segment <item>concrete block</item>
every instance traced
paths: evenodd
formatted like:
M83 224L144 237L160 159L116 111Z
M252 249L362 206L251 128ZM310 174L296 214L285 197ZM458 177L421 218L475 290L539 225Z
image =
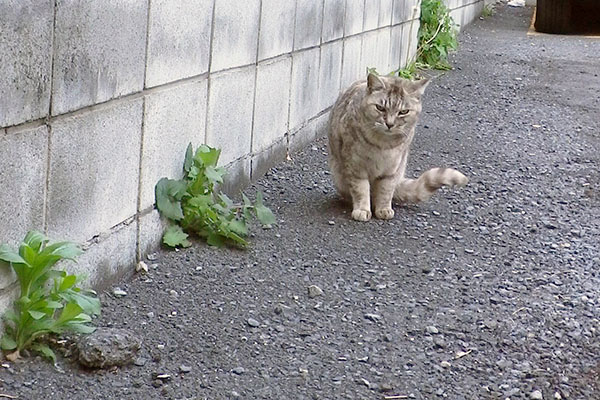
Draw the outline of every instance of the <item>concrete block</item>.
M329 117L329 113L325 113L308 122L307 124L290 137L290 152L293 153L300 151L313 142L316 138L325 136L327 124Z
M389 61L390 31L389 27L380 30L367 33L363 36L361 70L365 71L369 68L375 68L381 74L386 74L390 72Z
M8 133L0 129L0 151L3 155L0 159L0 187L4 189L0 191L0 242L16 248L28 231L34 229L40 231L44 231L44 201L46 181L47 154L48 144L48 128L44 125L35 127L12 128Z
M392 25L396 25L410 20L420 18L420 9L418 6L418 0L394 0L393 10Z
M408 22L402 25L402 52L401 65L405 66L406 65L414 60L416 52L418 45L418 32L420 24L418 20Z
M343 42L340 41L327 44L321 46L321 55L319 81L319 112L333 105L340 92L341 82L343 46Z
M377 29L379 25L380 0L365 0L364 21L363 30L366 31Z
M140 148L142 117L142 98L127 101L123 101L55 121L52 126L50 153L49 185L47 198L48 206L47 223L49 237L61 238L82 242L110 229L135 214L137 205L140 157Z
M262 60L291 52L293 48L295 12L296 2L291 0L282 1L280 0L262 0L262 6L260 24L260 32L258 52L258 59Z
M251 139L256 66L244 67L246 68L211 75L207 121L207 128L206 141L208 145L222 149L220 165L225 165L248 154L251 149Z
M52 0L5 0L0 3L1 28L0 33L0 127L5 127L44 117L48 113L50 98L50 83L52 55L52 29L54 5Z
M288 118L290 91L290 84L292 60L289 56L288 56L259 64L257 72L256 95L254 114L254 121L252 137L252 152L257 153L269 147L276 142L285 137L288 129Z
M77 259L77 263L66 263L60 266L70 273L83 274L88 276L82 287L91 287L97 290L105 290L117 282L122 281L126 277L133 275L135 269L137 250L137 225L133 219L126 224L120 225L84 244L84 253Z
M199 80L154 92L146 96L144 117L145 115L141 165L140 198L140 212L154 205L155 200L154 188L159 179L163 177L178 179L182 176L184 158L186 149L190 142L196 148L205 142L206 100L207 92L207 79Z
M362 32L363 28L365 8L365 0L346 0L345 15L344 36L348 36L357 34Z
M362 36L355 36L344 40L341 89L344 91L356 80L366 77L366 72L361 66Z
M380 0L379 21L379 27L387 26L391 24L392 20L394 0Z
M226 0L215 0L214 22L214 29L212 43L212 59L210 68L213 72L255 63L257 59L258 35L259 28L260 0L248 0L240 2L233 2Z
M146 88L202 74L208 71L209 63L213 2L200 2L193 0L152 0L149 14L147 67L146 74Z
M391 28L390 50L389 53L389 63L392 70L396 70L404 66L401 62L402 58L403 46L402 48L403 38L402 40L403 29L402 25L397 25Z
M251 179L254 181L261 177L272 167L285 161L287 153L287 138L281 138L280 140L274 143L268 148L263 150L252 157L251 164L252 162Z
M161 247L163 233L168 226L168 223L166 219L161 217L157 210L151 210L150 212L139 216L138 223L138 260L145 260L146 264L151 264L147 260L146 255L155 251Z
M55 56L53 76L52 114L57 115L124 95L142 90L145 62L147 14L147 1L131 0L57 0L56 10L55 43Z
M319 45L320 43L323 19L323 1L307 0L297 0L295 23L294 50L298 50Z
M293 59L291 89L290 109L289 130L293 130L297 128L318 112L318 90L320 50L317 48L293 54Z
M322 41L324 43L343 37L344 32L345 0L325 0L324 5L323 18Z
M48 135L46 125L37 127L25 128L6 134L5 130L0 130L0 153L8 156L0 157L0 187L5 189L0 191L0 244L8 244L16 251L28 230L44 231L44 201L46 174ZM0 268L0 292L15 282L16 277L10 268Z
M236 199L240 199L239 195L242 190L250 184L251 168L251 160L250 156L245 158L239 159L225 166L228 172L220 189L229 196Z

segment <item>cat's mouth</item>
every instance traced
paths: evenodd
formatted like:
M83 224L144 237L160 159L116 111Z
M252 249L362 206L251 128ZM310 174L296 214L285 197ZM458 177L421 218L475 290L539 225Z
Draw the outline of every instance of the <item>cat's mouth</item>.
M381 124L377 124L376 127L376 132L383 135L391 137L398 137L405 136L405 132L404 131L401 127L397 126L395 126L389 127Z

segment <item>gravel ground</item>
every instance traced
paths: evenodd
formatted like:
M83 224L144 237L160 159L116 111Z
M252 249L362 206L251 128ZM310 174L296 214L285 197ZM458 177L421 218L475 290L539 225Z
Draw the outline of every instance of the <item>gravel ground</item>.
M526 35L533 9L500 7L496 16L472 24L461 36L461 50L452 58L456 69L435 80L429 88L409 167L413 174L434 166L455 166L472 179L466 189L442 191L425 205L398 208L393 221L353 222L346 206L337 200L326 165L326 141L321 139L290 161L271 170L255 187L263 191L267 202L281 221L273 230L256 230L251 250L217 250L200 243L185 251L158 253L148 272L121 286L128 294L120 299L103 292L103 314L96 325L132 329L143 341L137 365L109 371L84 371L68 359L60 359L58 370L36 358L4 365L0 370L0 392L24 399L367 399L600 399L600 177L598 173L600 142L600 39ZM316 285L324 292L312 297L307 294L309 286ZM157 374L169 374L171 379L155 379Z

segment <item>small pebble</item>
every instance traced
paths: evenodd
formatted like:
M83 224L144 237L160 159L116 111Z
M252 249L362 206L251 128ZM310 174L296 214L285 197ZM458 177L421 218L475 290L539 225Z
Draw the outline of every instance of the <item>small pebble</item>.
M259 327L260 325L260 324L257 320L253 318L249 318L247 321L248 325L251 327Z
M113 289L113 295L117 296L118 297L122 297L127 295L127 292L118 287L117 287Z
M530 399L535 400L543 400L543 395L541 391L539 390L534 390L530 395Z
M308 290L308 296L311 298L315 298L315 297L323 295L323 290L319 287L315 285L310 285L307 290Z
M429 326L426 328L428 333L433 334L438 334L439 332L439 330L434 326Z
M188 373L192 371L192 368L190 366L184 365L180 365L179 370L183 373Z
M449 368L451 365L451 363L447 361L443 360L440 364L443 368Z
M245 373L245 369L243 367L239 366L232 369L231 372L237 375L241 375Z

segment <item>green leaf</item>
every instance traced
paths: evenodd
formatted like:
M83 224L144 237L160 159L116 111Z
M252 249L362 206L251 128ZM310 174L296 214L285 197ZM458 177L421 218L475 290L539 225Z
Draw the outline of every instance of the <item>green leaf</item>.
M72 287L76 284L77 277L74 275L69 275L62 279L62 280L59 287L59 291L64 291L71 288Z
M188 175L193 165L193 150L192 143L189 143L185 153L184 164L183 168L185 173Z
M46 236L41 233L37 231L33 230L28 232L25 237L23 241L26 244L37 252L39 252L42 245L48 242L50 240Z
M59 317L57 321L57 325L61 325L66 323L74 319L80 315L84 311L81 307L75 303L68 303L64 308Z
M16 263L27 264L25 260L17 253L12 250L8 245L0 245L0 260L2 260L9 263Z
M46 254L59 257L63 259L75 260L75 258L83 253L80 247L76 244L72 242L58 242L47 246L41 254Z
M224 238L220 235L218 233L212 232L208 235L207 239L207 243L211 246L219 247L219 248L224 246L225 242Z
M47 316L47 314L46 313L32 310L29 310L28 312L30 316L36 320L39 320Z
M60 298L67 302L73 302L80 306L86 314L96 315L100 314L101 305L99 300L95 297L90 296L86 293L76 291L77 288L59 294Z
M91 326L80 323L76 324L71 324L68 326L68 330L75 333L84 334L88 334L93 333L96 329L97 328Z
M223 183L223 177L225 174L224 170L220 168L216 168L212 166L207 166L205 169L205 176L213 183Z
M176 225L172 225L168 227L163 236L163 243L169 246L174 248L179 246L184 247L190 247L191 243L188 239L188 234L185 233L180 226Z
M221 153L221 150L210 147L206 145L201 145L197 150L194 158L201 164L199 165L208 166L216 166Z
M47 345L42 343L37 343L32 346L33 350L39 353L43 356L50 360L55 364L56 364L57 360L56 355L52 349Z
M228 225L228 228L235 233L240 236L244 237L248 235L248 230L245 222L241 220L233 219L235 220L230 221Z
M11 350L15 350L18 346L15 340L11 337L5 333L0 341L0 347L1 349L6 351Z
M270 209L265 206L264 207L262 195L260 192L257 192L255 206L255 210L257 217L263 226L268 225L272 225L276 224L276 219L274 215Z
M156 203L157 207L161 214L170 219L177 221L183 219L183 212L181 206L181 201L186 192L187 186L186 182L178 180L173 180L165 178L160 179L155 188Z

